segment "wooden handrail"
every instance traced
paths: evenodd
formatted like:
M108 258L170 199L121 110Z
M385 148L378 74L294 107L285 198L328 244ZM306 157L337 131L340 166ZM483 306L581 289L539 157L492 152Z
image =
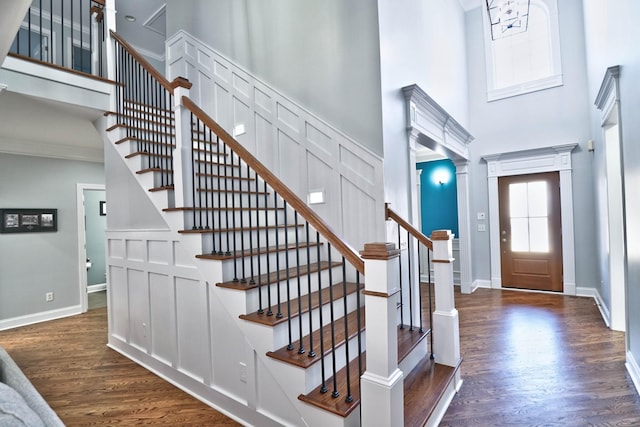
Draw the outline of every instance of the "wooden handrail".
M190 89L192 85L188 80L182 77L178 77L172 82L169 81L159 72L141 55L127 42L113 30L110 30L111 37L120 43L134 59L144 67L166 90L173 94L175 87L183 87Z
M431 240L421 232L401 217L390 208L388 204L385 204L385 219L387 220L391 219L395 221L403 228L422 243L430 250L433 251L433 244Z
M187 96L182 96L182 104L196 116L226 144L275 191L317 231L335 248L341 253L344 258L362 274L364 274L364 262L357 253L348 243L344 242L320 216L310 208L291 190L264 165L211 118L191 100Z

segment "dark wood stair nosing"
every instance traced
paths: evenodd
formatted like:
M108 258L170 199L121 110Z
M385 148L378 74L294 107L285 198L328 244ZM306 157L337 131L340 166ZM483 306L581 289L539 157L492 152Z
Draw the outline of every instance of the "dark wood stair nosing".
M320 361L322 358L331 354L332 350L331 346L324 347L324 354L317 353L312 358L308 354L308 350L301 354L299 353L300 343L302 340L303 345L310 342L309 339L310 334L316 344L315 349L320 350L319 344L321 335L328 338L324 338L325 342L331 342L331 329L332 325L329 323L302 338L297 340L292 343L293 349L289 350L287 345L277 350L267 352L267 356L286 363L306 369ZM358 336L358 311L357 309L347 314L347 325L350 326L347 338L344 337L344 329L345 315L333 322L340 326L333 347L337 350L349 341ZM365 328L365 308L363 307L359 310L360 316L360 333L364 332Z
M299 242L299 244L291 243L287 246L282 244L278 247L274 246L267 247L255 248L253 250L245 249L245 251L237 254L202 254L196 255L196 259L212 260L221 261L232 260L236 258L243 258L253 256L259 256L279 252L283 252L289 250L293 250L297 248L317 247L319 245L323 245L323 243L309 242L311 243Z
M259 231L279 229L284 229L295 228L297 225L290 224L286 226L282 225L274 226L247 227L242 228L238 227L234 228L218 229L208 228L210 229L202 228L187 230L179 230L178 233L183 234L196 234L219 233L229 233L255 231ZM303 224L298 224L297 227L303 227Z
M268 326L274 326L288 321L288 311L287 302L281 303L282 315L280 318L275 315L277 311L277 303L265 309L263 313L254 312L249 314L239 316L241 319ZM317 297L318 291L312 292L312 304L310 307L306 296L302 298L302 309L298 311L298 303L297 298L292 299L292 311L291 318L297 318L300 314L305 314L320 307L320 304ZM339 301L343 296L343 282L333 284L334 298L332 302ZM356 283L347 282L347 297L359 291ZM329 287L322 288L322 305L329 303ZM269 308L274 314L267 315ZM361 284L360 290L363 288Z

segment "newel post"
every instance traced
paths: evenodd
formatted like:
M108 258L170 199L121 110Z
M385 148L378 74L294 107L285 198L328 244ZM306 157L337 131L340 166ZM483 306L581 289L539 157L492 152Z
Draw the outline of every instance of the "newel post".
M439 230L432 233L431 239L433 243L433 256L435 299L435 310L433 314L433 345L436 363L454 367L458 365L460 358L459 323L458 312L455 306L454 297L452 243L454 236L449 230Z
M371 243L366 245L361 255L365 263L365 315L367 331L367 364L365 373L361 376L361 417L363 426L404 426L403 385L403 373L398 369L397 338L397 312L395 295L400 291L398 284L398 257L400 252L393 243Z
M193 206L193 168L191 156L192 155L191 120L190 112L182 105L182 96L189 96L190 89L192 85L186 78L178 77L172 81L174 103L175 123L176 133L175 138L176 146L174 152L173 166L174 172L174 187L175 203L176 207L186 207Z
M104 27L105 35L104 33L105 53L107 68L107 78L112 81L116 81L116 60L117 62L115 42L111 35L111 31L116 31L116 19L115 0L106 0L103 10ZM118 90L117 85L112 85L112 95L110 98L110 111L117 111L117 98L114 92ZM112 125L116 123L116 117L111 115L109 125Z

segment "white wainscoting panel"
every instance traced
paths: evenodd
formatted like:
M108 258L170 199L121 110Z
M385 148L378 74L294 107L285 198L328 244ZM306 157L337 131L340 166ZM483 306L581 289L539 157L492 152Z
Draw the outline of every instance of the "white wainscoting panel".
M193 83L190 96L196 103L270 169L304 201L310 191L323 191L326 202L312 206L338 234L342 235L355 249L361 249L364 243L385 239L383 168L382 159L288 98L184 31L180 31L166 42L167 60L167 74L170 79L180 76L185 77ZM244 127L244 133L234 132Z

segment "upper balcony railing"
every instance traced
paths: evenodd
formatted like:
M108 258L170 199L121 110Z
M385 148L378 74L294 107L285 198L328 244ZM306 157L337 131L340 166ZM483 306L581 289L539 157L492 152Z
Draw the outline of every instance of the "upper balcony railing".
M105 0L33 0L31 5L10 48L9 55L44 63L54 66L100 77L106 77L107 64L106 62L104 12Z

